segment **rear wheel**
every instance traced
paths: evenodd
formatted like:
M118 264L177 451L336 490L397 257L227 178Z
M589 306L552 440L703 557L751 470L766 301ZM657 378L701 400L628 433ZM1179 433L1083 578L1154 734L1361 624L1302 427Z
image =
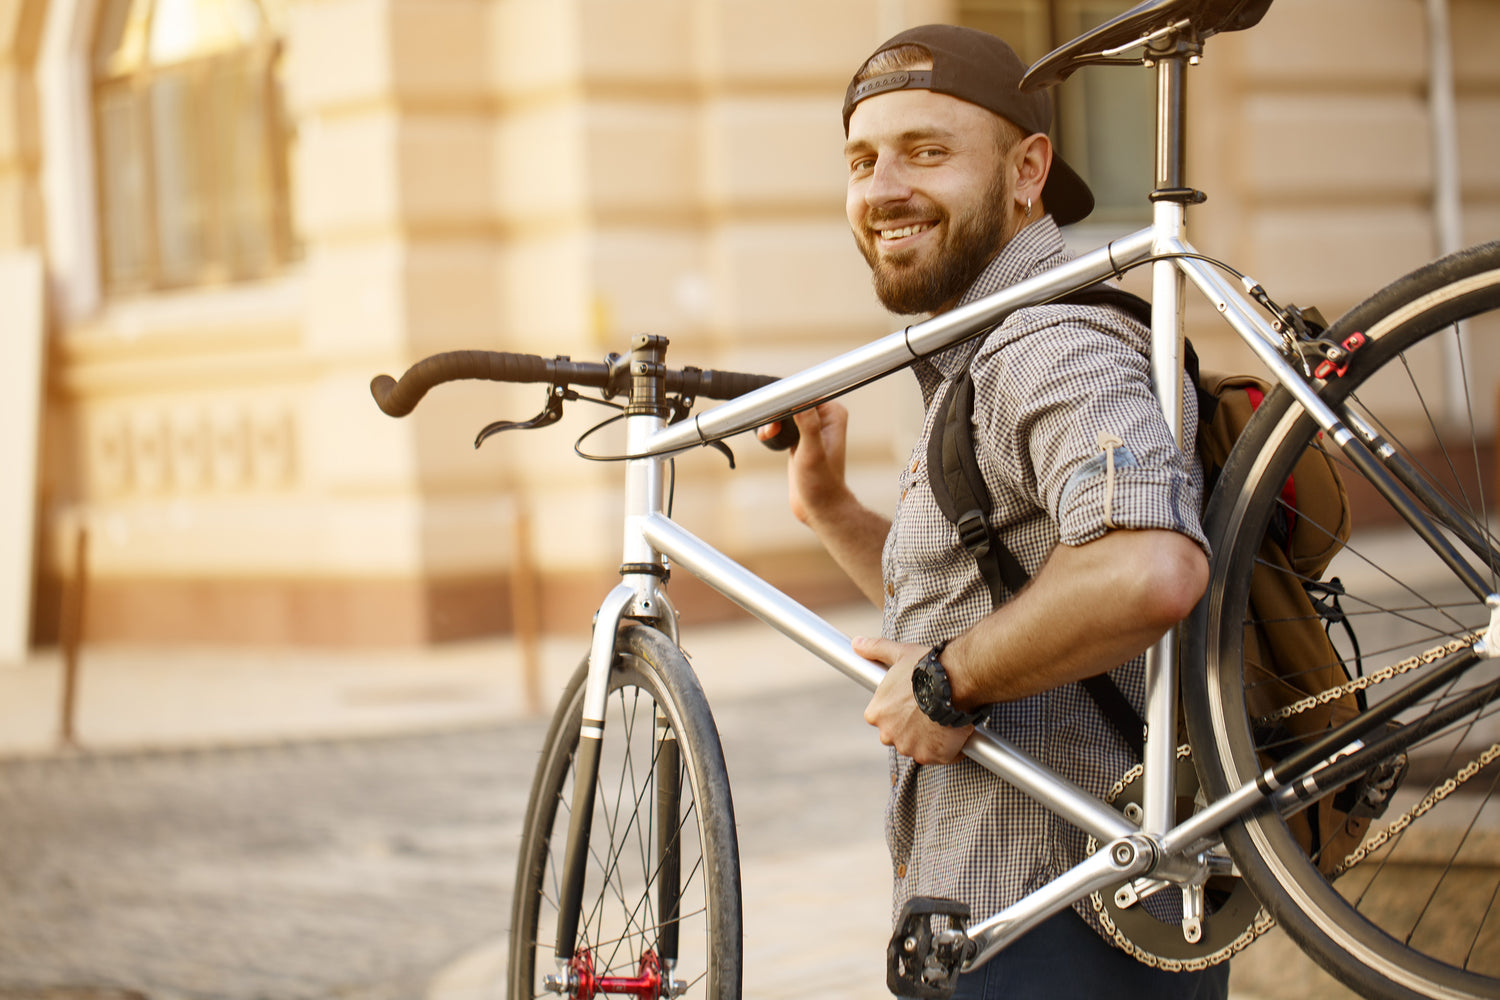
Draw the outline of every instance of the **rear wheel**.
M677 646L655 629L632 623L621 628L611 679L577 932L564 957L556 950L563 862L572 808L587 663L582 664L563 695L543 749L524 825L510 944L509 997L681 996L739 1000L741 987L741 900L737 841L728 781L718 735L698 681Z
M1399 753L1379 754L1386 778L1405 773L1380 815L1335 856L1310 858L1283 818L1266 810L1226 830L1225 839L1245 878L1283 927L1333 974L1366 996L1500 997L1500 687L1498 661L1477 659L1471 668L1400 712L1397 720L1409 725L1450 709L1453 717ZM1206 671L1185 670L1183 684L1190 734L1206 791L1216 799L1254 779L1268 760L1285 756L1286 724L1261 710L1245 660L1257 625L1248 601L1251 572L1270 572L1259 551L1271 520L1288 516L1282 488L1294 463L1311 446L1334 455L1350 491L1354 533L1322 577L1341 581L1339 601L1358 646L1337 626L1330 633L1350 679L1345 690L1358 713L1372 710L1467 653L1490 619L1490 611L1318 432L1282 389L1270 395L1232 453L1205 517L1214 555L1210 588L1188 631L1185 664L1205 663ZM1500 243L1448 257L1395 283L1342 318L1328 334L1339 341L1358 330L1368 337L1344 376L1329 379L1323 398L1388 441L1410 492L1425 495L1425 508L1449 511L1443 533L1493 591L1500 587L1500 543L1495 530L1495 372L1500 371ZM1314 857L1334 850L1327 839L1311 845ZM1374 811L1379 788L1370 790L1366 811Z

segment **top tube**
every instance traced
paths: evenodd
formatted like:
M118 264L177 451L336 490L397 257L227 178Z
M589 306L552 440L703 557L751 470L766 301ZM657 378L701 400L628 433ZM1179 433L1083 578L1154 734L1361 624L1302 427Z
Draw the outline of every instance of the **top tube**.
M893 333L823 363L804 370L657 432L644 442L643 450L629 458L662 456L743 432L825 401L992 328L1017 309L1044 303L1119 273L1124 268L1144 260L1153 249L1154 229L1147 227L1041 274L957 309Z

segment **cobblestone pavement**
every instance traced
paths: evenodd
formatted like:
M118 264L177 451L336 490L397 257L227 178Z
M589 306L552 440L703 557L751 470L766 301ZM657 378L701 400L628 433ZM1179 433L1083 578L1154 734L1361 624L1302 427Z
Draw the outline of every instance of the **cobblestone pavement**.
M536 721L436 735L307 743L229 750L54 758L0 763L0 998L67 997L416 999L445 962L504 933L522 809L544 725ZM878 841L885 782L884 758L858 721L862 695L846 684L737 702L718 711L731 768L745 861L836 849L851 832ZM781 928L750 920L747 950L776 955ZM885 874L867 871L863 890L881 903L873 923L884 927ZM878 984L881 941L860 948ZM765 887L747 887L747 908Z
M0 1000L301 1000L418 1000L470 955L488 973L505 932L521 814L545 723L533 720L424 735L304 742L235 749L72 756L0 762ZM716 708L734 785L745 874L746 998L841 1000L884 996L882 961L890 911L880 824L887 784L884 756L859 716L866 695L850 684L837 682L727 699ZM1236 1000L1351 997L1275 934L1237 960L1231 990ZM487 1000L504 995L492 978L468 976L442 1000Z

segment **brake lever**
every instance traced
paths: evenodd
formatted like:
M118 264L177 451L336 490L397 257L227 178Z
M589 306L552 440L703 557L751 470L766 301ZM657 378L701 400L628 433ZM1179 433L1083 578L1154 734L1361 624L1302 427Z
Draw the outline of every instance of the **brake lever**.
M489 424L480 431L475 440L474 446L477 450L486 439L503 431L514 430L536 429L552 425L563 417L563 400L575 400L580 398L576 392L564 385L554 385L549 387L547 401L543 409L537 416L525 421L497 421Z

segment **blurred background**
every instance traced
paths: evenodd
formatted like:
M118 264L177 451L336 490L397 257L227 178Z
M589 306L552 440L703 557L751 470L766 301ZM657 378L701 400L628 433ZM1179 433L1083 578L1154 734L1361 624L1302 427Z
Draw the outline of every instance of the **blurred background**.
M643 331L669 336L673 363L786 374L905 325L879 308L844 221L840 105L849 74L877 43L911 24L950 20L1000 33L1029 61L1129 5L1112 0L0 0L0 758L0 997L185 995L416 997L452 957L492 984L519 819L549 691L568 673L619 559L618 468L577 460L570 445L605 413L574 404L562 426L470 444L483 424L537 413L542 387L446 386L400 422L378 413L367 383L441 350L484 348L597 360ZM1490 0L1284 0L1252 31L1215 38L1189 79L1189 182L1210 195L1191 215L1191 240L1257 277L1278 301L1318 306L1329 319L1438 253L1500 235L1500 5ZM725 732L749 867L747 948L757 997L875 995L886 928L883 758L859 716L862 692L799 658L681 573L671 592L687 627ZM676 511L687 527L853 633L879 624L785 509L784 460L741 437L736 471L709 449L677 460ZM1055 140L1099 196L1095 215L1065 235L1081 251L1147 223L1153 112L1149 72L1093 69L1060 87ZM918 395L902 375L852 394L851 475L872 506L888 505L920 415ZM1238 966L1237 996L1340 996L1281 938ZM1209 368L1243 363L1208 309L1189 299L1188 329ZM1489 374L1468 385L1491 437L1497 388ZM1500 333L1476 342L1471 371L1500 372ZM411 739L295 743L401 729Z
M618 558L616 468L577 461L569 446L594 417L575 408L563 426L470 446L480 425L539 411L542 389L471 385L436 392L413 418L393 422L373 407L367 381L443 349L486 348L598 359L641 331L669 336L675 362L784 373L904 325L877 306L843 220L840 102L850 72L878 41L911 24L944 19L1000 32L1029 60L1129 5L1114 0L0 0L0 433L7 484L0 514L0 663L57 640L69 601L84 607L83 638L112 642L408 646L511 633L521 612L543 633L583 631ZM1279 301L1318 305L1329 318L1441 250L1500 234L1500 7L1488 0L1303 0L1275 5L1256 30L1216 38L1190 80L1189 180L1210 198L1192 213L1190 239L1257 276ZM738 473L711 451L679 461L678 511L690 528L815 607L854 597L785 510L781 459L740 438ZM1061 88L1057 140L1099 194L1100 210L1069 237L1081 249L1143 224L1150 179L1150 73L1090 69ZM916 395L901 377L855 394L854 475L877 505L889 492L918 413ZM683 614L718 619L735 612L685 579L674 588ZM1210 365L1229 360L1231 348L1196 308L1189 329ZM1476 386L1489 420L1495 386Z

